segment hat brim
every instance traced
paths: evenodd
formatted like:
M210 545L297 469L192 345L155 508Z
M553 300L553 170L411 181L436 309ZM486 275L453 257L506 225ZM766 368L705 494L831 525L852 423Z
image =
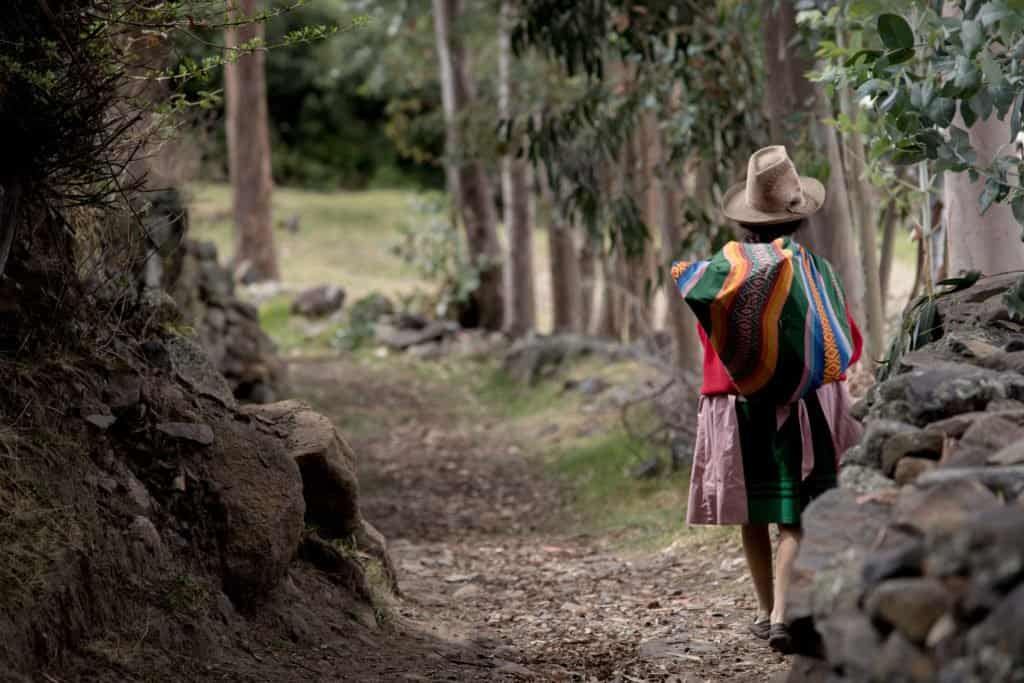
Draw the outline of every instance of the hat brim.
M772 225L806 218L818 212L824 203L826 194L824 186L815 178L800 176L800 183L805 199L804 205L801 211L767 212L760 211L747 204L745 194L745 183L741 182L734 185L727 190L722 201L722 210L727 218L742 223L752 225Z

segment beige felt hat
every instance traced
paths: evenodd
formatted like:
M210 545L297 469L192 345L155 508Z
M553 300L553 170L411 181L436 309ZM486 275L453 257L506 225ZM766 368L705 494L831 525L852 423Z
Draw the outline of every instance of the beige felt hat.
M722 210L728 219L747 224L771 225L805 218L817 212L823 205L826 193L823 185L815 178L799 176L783 145L761 148L749 158L747 180L727 189L722 201Z

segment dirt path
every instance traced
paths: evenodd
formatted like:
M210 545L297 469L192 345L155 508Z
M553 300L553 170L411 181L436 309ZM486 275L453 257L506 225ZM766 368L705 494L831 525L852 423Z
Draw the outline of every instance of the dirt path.
M393 604L396 631L391 644L406 654L399 659L360 657L360 675L345 680L732 681L765 681L785 666L785 661L745 633L753 608L738 541L724 535L687 534L669 549L647 554L616 552L610 539L574 534L562 493L528 451L529 434L516 439L488 420L463 420L472 400L454 388L450 390L347 360L293 363L290 372L298 394L332 417L347 433L359 453L364 513L390 540L404 595Z

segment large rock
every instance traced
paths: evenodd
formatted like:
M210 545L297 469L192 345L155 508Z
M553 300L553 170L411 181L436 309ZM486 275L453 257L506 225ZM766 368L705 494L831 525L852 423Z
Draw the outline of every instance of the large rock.
M301 474L307 524L315 526L319 534L327 538L354 539L361 548L378 559L393 582L395 575L384 537L363 518L359 506L359 487L355 469L355 454L349 445L328 419L299 401L291 400L268 405L246 407L245 412L284 438L288 457L296 464Z
M868 614L873 618L888 623L914 643L923 644L932 627L944 613L952 607L952 597L941 582L933 578L896 578L883 582L873 589L867 599L865 607Z
M966 519L972 514L999 506L999 501L987 488L974 481L962 481L947 482L921 489L911 489L900 498L895 507L895 518L899 523L918 529L922 532L954 531L960 528Z
M214 519L220 519L221 529L217 535L220 549L221 570L225 591L238 606L251 605L266 596L286 574L288 566L298 549L304 526L305 505L299 468L278 436L258 430L229 413L214 424L217 440L206 451L207 475L213 487Z
M940 433L914 429L894 434L883 443L881 454L881 463L883 472L889 476L893 475L900 460L906 457L924 458L937 460L941 457L945 438Z
M345 290L335 285L321 285L303 291L296 295L291 306L291 313L308 317L318 318L327 316L338 311L343 307L346 296Z

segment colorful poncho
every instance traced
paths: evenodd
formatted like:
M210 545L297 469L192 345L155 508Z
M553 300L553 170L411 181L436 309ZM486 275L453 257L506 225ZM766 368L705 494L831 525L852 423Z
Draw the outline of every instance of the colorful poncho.
M768 244L729 243L709 260L673 263L671 274L683 298L693 310L740 394L750 399L786 403L800 399L821 386L840 379L848 367L854 350L843 290L830 264L787 237Z

